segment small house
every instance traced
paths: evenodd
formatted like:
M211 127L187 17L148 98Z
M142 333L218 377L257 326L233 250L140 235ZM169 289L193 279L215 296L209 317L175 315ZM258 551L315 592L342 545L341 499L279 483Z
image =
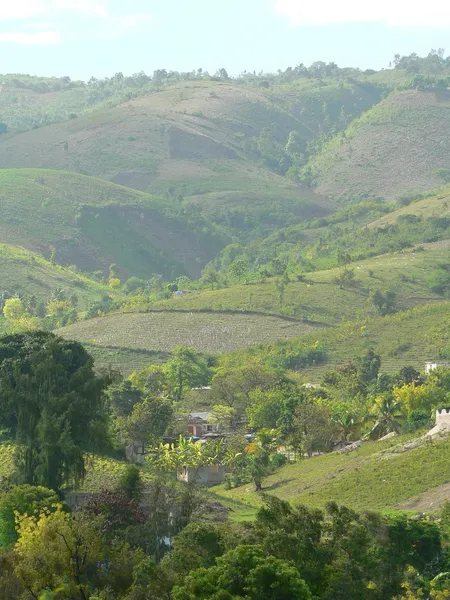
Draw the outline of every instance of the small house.
M183 467L178 470L177 475L177 480L187 483L196 483L202 485L214 485L222 483L225 481L225 465L207 465L200 467Z
M428 374L432 371L440 367L443 367L450 368L450 362L436 361L427 361L425 365L425 370L426 374Z
M145 449L144 444L136 442L131 444L125 448L125 454L128 462L135 464L145 464Z
M194 412L189 415L188 420L188 433L195 437L201 437L208 433L218 433L218 424L210 422L211 414L210 412Z

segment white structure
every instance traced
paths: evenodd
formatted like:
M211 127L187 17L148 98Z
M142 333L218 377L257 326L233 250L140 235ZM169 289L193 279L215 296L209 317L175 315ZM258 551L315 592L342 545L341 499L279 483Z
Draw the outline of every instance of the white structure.
M444 407L436 409L436 418L435 425L430 431L425 434L425 437L429 437L446 432L450 432L450 407Z
M186 483L193 482L202 485L213 485L223 483L225 479L225 466L221 465L208 465L206 466L196 468L192 467L183 467L178 470L177 475L178 480Z
M428 374L432 371L440 367L450 367L450 362L434 361L427 361L425 364L425 370L426 374Z

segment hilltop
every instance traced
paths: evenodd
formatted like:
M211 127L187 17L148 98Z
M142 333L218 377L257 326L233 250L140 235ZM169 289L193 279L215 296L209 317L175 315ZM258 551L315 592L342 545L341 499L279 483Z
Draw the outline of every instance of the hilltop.
M200 210L231 233L251 235L329 213L334 206L323 197L311 191L303 184L285 177L293 158L289 153L303 154L311 152L309 145L344 118L350 120L381 99L385 86L367 81L338 82L334 79L318 77L264 87L250 86L237 81L185 81L141 93L127 102L98 106L73 118L48 126L0 138L0 163L7 168L41 168L65 170L102 178L150 193L184 199L185 204ZM285 149L289 140L296 138L289 151Z
M450 126L450 91L422 91L410 89L394 93L353 121L346 131L335 136L316 156L312 157L308 165L314 189L320 194L342 200L369 198L382 198L388 200L428 191L441 185L450 178L450 142L446 133Z
M4 243L22 246L47 258L53 254L54 261L63 265L75 265L84 272L100 270L106 272L110 264L115 263L124 277L134 275L149 277L154 273L162 273L168 280L180 275L198 276L202 268L228 240L201 219L184 215L176 201L161 200L150 195L102 180L74 173L37 169L1 169L0 174L0 237Z

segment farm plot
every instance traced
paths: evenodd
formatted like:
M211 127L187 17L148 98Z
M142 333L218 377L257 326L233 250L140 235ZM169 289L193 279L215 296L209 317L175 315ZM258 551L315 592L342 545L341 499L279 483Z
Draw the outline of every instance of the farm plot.
M168 352L180 345L186 345L203 352L224 353L257 344L301 336L314 331L313 327L305 323L267 315L185 312L150 312L146 313L116 314L76 323L57 331L57 334L69 339L73 339L97 348L146 350Z

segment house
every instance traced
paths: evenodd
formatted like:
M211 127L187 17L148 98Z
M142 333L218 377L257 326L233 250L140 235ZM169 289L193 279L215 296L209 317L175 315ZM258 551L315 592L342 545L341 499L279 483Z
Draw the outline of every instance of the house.
M194 412L189 414L188 421L188 433L195 437L201 437L208 433L218 433L218 425L214 423L209 422L211 416L211 412Z
M223 483L225 480L225 465L207 465L200 467L183 467L178 470L177 475L177 480L187 483L196 483L202 485L213 485Z
M443 367L450 368L450 362L436 361L427 361L425 364L425 370L426 374L428 374L432 371L440 367Z
M145 449L142 443L135 442L126 447L125 450L126 459L131 463L136 464L145 464Z

